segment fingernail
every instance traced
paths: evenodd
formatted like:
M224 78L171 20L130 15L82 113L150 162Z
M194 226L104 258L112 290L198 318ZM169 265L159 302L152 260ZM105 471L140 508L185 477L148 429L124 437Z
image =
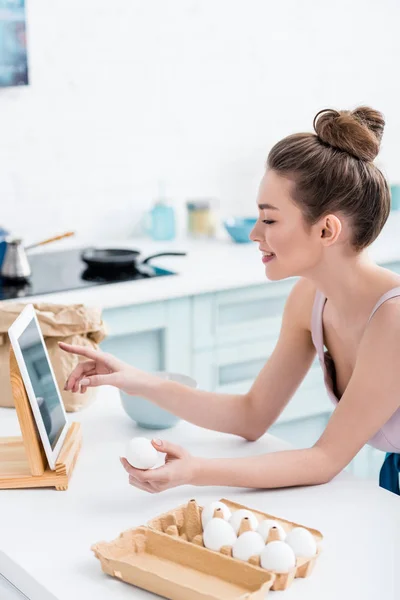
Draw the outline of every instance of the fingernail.
M153 439L154 444L158 446L162 446L162 440L160 439Z
M89 378L85 378L81 380L80 383L81 386L86 386L90 385L90 380Z

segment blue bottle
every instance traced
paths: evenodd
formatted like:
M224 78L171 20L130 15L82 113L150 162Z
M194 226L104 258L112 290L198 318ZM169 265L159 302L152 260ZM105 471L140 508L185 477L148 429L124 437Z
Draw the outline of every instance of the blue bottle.
M395 184L390 186L391 194L391 210L393 211L400 210L400 184Z
M153 240L174 240L176 233L175 212L172 206L168 205L166 201L159 199L154 205L149 214L149 222L148 231Z
M0 226L0 269L3 262L6 250L7 244L6 239L9 234L9 231Z

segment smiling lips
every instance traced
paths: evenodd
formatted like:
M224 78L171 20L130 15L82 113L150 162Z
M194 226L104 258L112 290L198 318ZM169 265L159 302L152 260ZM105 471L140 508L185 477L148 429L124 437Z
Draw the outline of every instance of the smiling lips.
M275 254L271 252L262 251L262 262L265 264L271 261L275 256Z

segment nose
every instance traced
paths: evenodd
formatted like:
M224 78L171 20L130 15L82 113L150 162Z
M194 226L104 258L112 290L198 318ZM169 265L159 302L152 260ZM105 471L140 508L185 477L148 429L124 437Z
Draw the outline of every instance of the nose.
M259 242L263 241L263 237L261 234L261 230L260 223L259 218L251 231L249 235L250 240L254 242Z

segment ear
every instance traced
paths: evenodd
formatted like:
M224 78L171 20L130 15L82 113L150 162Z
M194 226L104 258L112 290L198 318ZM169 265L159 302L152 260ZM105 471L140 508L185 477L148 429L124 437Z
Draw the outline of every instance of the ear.
M329 246L337 241L342 230L342 224L339 218L335 215L329 214L321 220L320 231L320 235L323 242L325 246Z

